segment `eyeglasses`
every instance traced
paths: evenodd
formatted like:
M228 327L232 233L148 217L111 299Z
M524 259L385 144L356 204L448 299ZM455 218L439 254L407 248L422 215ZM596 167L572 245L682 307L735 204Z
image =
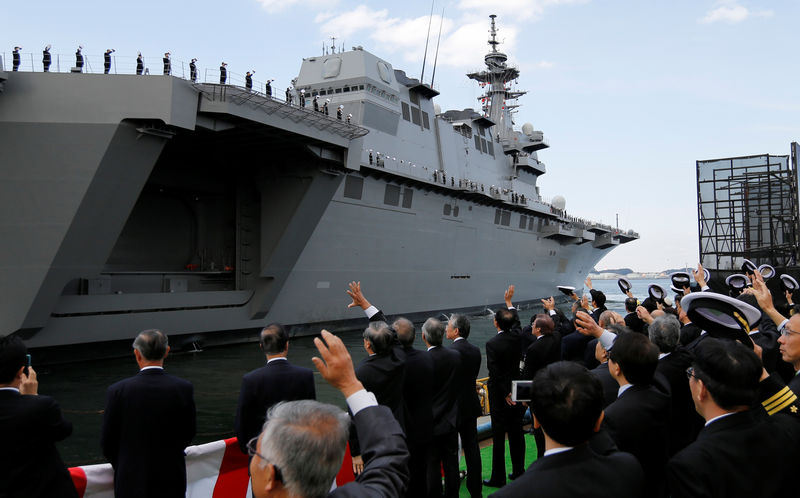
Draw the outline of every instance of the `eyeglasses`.
M273 466L274 469L275 479L280 482L283 482L282 473L277 465L273 464L271 461L261 454L257 452L257 443L260 436L256 436L249 441L246 446L248 451L248 455L252 457L257 456Z
M685 372L687 376L687 378L693 378L691 377L697 378L695 374L695 372L694 368L690 366L690 367L687 368Z
M781 336L786 337L790 336L791 335L800 335L800 332L795 331L791 330L788 326L784 326L784 327L781 331Z

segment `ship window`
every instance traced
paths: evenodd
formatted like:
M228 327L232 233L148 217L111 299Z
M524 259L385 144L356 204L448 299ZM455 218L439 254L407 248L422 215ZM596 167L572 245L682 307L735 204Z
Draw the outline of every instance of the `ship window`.
M412 122L416 125L420 125L421 123L420 113L420 109L416 107L411 107L411 114Z
M395 206L398 206L399 202L400 192L400 187L396 185L388 184L386 186L384 200L384 204Z
M344 197L361 200L362 196L364 179L356 176L348 175L345 180Z
M459 212L459 208L458 206L454 206L453 209L453 215L454 217L458 217Z
M424 111L422 111L422 122L425 129L430 129L429 120L429 114Z
M401 102L402 112L402 116L404 120L409 121L410 121L410 110L409 105L405 102Z
M480 135L483 136L485 136L485 131L483 127L479 126L478 125L478 130Z
M487 142L485 139L481 139L481 144L482 152L487 153Z
M502 211L501 225L505 226L509 226L510 224L510 215L511 215L510 211Z
M520 217L520 221L519 228L521 229L525 229L527 225L527 216L525 215L521 215Z
M530 216L528 226L528 230L532 231L533 230L535 218Z
M495 215L494 224L500 224L501 216L501 211L502 210L496 209Z
M364 90L364 85L359 85L359 90Z
M446 216L450 216L451 214L451 205L447 203L445 203L443 209L443 214Z
M326 91L324 90L320 90L319 93L319 95L326 95Z
M408 209L412 207L413 193L413 189L409 188L405 188L403 192L403 200L402 207Z
M475 136L474 134L475 148L476 150L480 152L481 151L480 142L480 137L476 134Z
M350 88L348 87L344 87L343 90L343 92L349 92L350 90Z
M419 95L415 92L411 91L413 92L409 92L410 99L413 104L419 105L420 103Z
M488 141L487 144L489 154L493 157L494 157L494 154L493 145L491 141Z
M337 93L337 94L342 92L342 89L341 88L337 88L336 90L335 88L335 93Z

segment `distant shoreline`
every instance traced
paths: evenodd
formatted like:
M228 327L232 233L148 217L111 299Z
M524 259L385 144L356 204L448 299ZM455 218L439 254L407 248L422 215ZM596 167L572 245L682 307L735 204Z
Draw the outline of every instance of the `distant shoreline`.
M665 279L669 278L669 274L664 272L641 273L635 272L628 274L604 273L591 273L587 276L594 280L616 280L620 278L624 278L629 280L652 279Z

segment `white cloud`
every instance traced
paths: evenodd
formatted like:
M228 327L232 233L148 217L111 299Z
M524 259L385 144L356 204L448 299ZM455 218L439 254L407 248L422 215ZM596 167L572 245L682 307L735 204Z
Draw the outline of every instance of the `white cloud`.
M724 1L722 5L708 12L699 22L707 24L718 22L725 22L731 24L739 23L744 21L750 17L770 17L774 14L772 10L752 11L745 7L730 1Z
M547 8L562 5L571 4L586 3L590 0L460 0L458 4L459 8L465 11L475 11L479 12L483 15L488 12L503 17L513 18L518 21L524 20L539 19Z
M330 8L332 4L336 4L336 0L256 0L265 10L271 13L275 13L286 10L297 5L305 8L318 7L325 7Z

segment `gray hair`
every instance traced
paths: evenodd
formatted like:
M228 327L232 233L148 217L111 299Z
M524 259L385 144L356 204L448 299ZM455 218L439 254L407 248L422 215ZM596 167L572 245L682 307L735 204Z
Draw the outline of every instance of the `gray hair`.
M145 360L154 361L162 360L167 355L168 339L167 335L157 329L149 329L143 331L138 334L133 343L133 348L139 351Z
M311 400L279 402L269 409L260 438L262 458L254 456L259 459L258 467L264 469L269 462L279 468L282 474L282 483L291 496L310 498L327 496L333 481L341 465L348 439L350 419L349 415L336 406Z
M437 319L433 318L428 318L422 326L422 333L424 338L430 346L441 346L445 331L445 325Z
M400 317L393 323L393 327L397 335L399 342L404 346L409 346L413 344L415 337L415 326L411 321L404 317Z
M363 338L368 341L373 352L377 354L382 354L390 351L392 346L393 335L391 330L385 322L381 321L375 321L369 323L368 327L364 330Z
M661 353L670 353L674 351L678 344L680 333L680 323L674 315L668 314L657 317L648 327L648 332L650 340L656 345Z
M449 324L454 328L458 329L458 336L466 339L469 336L471 327L470 322L467 316L462 314L452 314L449 320Z

